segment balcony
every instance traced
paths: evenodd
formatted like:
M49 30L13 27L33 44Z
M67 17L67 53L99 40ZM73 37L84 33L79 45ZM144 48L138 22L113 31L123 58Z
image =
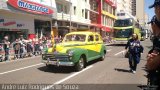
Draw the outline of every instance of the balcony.
M108 4L112 5L114 3L110 0L105 0Z
M115 1L109 0L105 0L106 2L114 8L117 8L117 5Z
M73 15L71 15L71 19L70 20L70 15L68 14L61 13L57 13L57 20L68 21L72 20L70 21L74 22L85 23L89 24L87 23L90 23L90 20L88 19L83 18L85 17L80 17Z
M113 4L112 5L113 8L117 8L117 4L115 3Z

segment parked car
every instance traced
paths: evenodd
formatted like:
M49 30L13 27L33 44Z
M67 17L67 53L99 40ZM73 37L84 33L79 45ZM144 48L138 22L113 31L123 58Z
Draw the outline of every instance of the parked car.
M66 34L62 42L63 43L56 44L51 48L46 49L44 54L42 54L42 62L46 64L47 67L51 68L51 66L74 66L77 71L79 71L86 67L86 63L88 63L90 61L98 59L104 60L106 53L106 47L103 43L101 36L98 33L86 31L82 31L78 32L73 32Z

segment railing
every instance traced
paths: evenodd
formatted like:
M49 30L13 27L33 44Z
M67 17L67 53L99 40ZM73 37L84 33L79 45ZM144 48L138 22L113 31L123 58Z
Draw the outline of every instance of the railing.
M104 43L107 44L114 44L115 42L116 41L112 38L110 37L106 37L104 38L103 39Z
M4 43L0 43L0 62L13 60L20 59L21 59L34 56L41 55L46 48L47 48L49 47L45 44L42 45L42 47L39 43L37 46L35 45L32 47L30 47L30 50L27 50L28 47L26 46L28 45L20 47L19 49L15 49L13 46L13 44L11 44L9 48L6 50L5 51L3 47Z

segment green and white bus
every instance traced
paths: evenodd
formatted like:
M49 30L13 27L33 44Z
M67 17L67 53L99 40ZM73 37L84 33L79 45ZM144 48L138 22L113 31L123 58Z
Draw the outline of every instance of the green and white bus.
M114 44L126 44L129 38L130 39L131 38L133 33L139 34L138 35L139 41L141 38L141 30L140 26L137 21L132 18L126 18L124 19L118 19L115 21L113 29L114 29L113 37L115 42Z

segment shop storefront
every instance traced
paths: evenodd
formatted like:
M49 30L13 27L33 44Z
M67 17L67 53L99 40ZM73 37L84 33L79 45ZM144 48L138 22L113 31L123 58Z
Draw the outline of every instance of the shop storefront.
M36 2L39 0L37 0L33 2L30 0L2 0L1 3L2 7L0 7L0 40L2 40L5 35L9 36L11 42L15 40L17 38L19 38L19 35L23 35L25 39L32 39L38 37L39 39L43 35L49 36L51 31L52 19L55 18L56 14L55 9L57 9L50 6L41 4L40 2Z
M101 33L102 37L108 36L112 36L112 28L104 26L103 25Z
M33 32L31 31L34 30L34 18L27 16L26 18L26 15L21 15L13 12L9 12L4 10L1 10L0 13L1 17L0 15L0 41L3 40L4 35L5 36L9 36L9 39L12 43L15 39L19 38L20 35L23 35L26 40L28 38L28 34Z

